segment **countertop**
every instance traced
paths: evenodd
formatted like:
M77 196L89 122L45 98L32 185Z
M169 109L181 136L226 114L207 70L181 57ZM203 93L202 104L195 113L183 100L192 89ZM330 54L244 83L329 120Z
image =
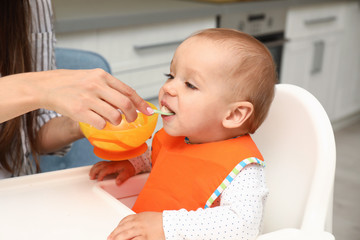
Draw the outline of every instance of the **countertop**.
M193 18L208 17L237 12L249 12L260 11L264 9L277 8L288 8L294 6L302 6L308 4L315 4L335 2L340 0L273 0L241 1L226 3L215 3L203 1L177 0L108 0L104 1L98 0L52 0L55 14L55 31L59 33L98 29L102 28L125 27L136 25L158 23ZM343 2L348 0L341 0Z

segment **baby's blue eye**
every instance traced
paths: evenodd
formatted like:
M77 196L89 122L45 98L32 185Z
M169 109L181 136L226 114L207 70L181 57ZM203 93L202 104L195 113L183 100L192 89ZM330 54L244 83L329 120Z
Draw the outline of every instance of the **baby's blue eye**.
M188 88L196 90L197 88L195 86L188 82L185 82L185 84Z
M174 76L171 74L163 74L169 79L174 79Z

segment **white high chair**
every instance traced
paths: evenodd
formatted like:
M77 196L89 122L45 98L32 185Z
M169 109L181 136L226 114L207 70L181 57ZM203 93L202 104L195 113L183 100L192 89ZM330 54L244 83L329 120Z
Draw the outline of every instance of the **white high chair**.
M263 154L266 164L266 175L267 183L270 193L265 208L263 235L259 236L256 240L332 240L336 238L331 234L332 228L332 206L336 156L334 137L332 127L325 111L316 98L304 89L293 85L279 83L276 87L275 97L267 118L263 124L252 137ZM131 208L143 186L149 174L142 174L133 177L120 186L116 186L114 182L100 182L101 187L126 205Z
M335 239L331 233L332 229L332 217L333 189L335 173L336 157L335 141L332 126L324 109L315 97L305 90L297 86L286 84L277 84L275 97L266 120L253 136L254 140L262 153L267 165L265 169L268 188L270 193L265 206L264 224L263 235L259 236L257 240L307 239L325 240Z

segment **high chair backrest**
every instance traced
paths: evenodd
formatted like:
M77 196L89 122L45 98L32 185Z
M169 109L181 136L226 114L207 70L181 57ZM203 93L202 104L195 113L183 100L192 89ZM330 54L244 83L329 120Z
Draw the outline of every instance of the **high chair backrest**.
M335 171L336 155L334 136L332 126L324 109L315 97L305 90L297 86L286 84L278 84L276 88L275 97L266 120L253 136L254 140L262 153L266 163L266 176L269 193L265 208L264 223L264 233L270 232L284 228L296 228L306 230L323 230L327 223L327 231L331 232L333 188Z
M65 48L57 47L55 49L56 67L59 69L89 69L100 68L111 74L111 69L110 65L106 59L101 55L95 52L78 49Z

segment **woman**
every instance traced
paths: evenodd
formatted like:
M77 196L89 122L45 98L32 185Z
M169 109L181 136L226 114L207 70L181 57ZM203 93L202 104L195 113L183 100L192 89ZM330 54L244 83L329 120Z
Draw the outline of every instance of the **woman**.
M136 108L147 115L151 111L147 103L136 94L134 90L102 70L55 70L54 49L55 37L53 33L51 0L12 0L3 2L0 11L0 109L0 178L34 173L39 172L38 155L46 153L64 153L71 142L83 137L76 121L86 122L100 129L105 126L106 120L117 125L121 120L121 114L118 110L124 113L128 121L134 121L137 115ZM54 111L61 112L61 116Z

